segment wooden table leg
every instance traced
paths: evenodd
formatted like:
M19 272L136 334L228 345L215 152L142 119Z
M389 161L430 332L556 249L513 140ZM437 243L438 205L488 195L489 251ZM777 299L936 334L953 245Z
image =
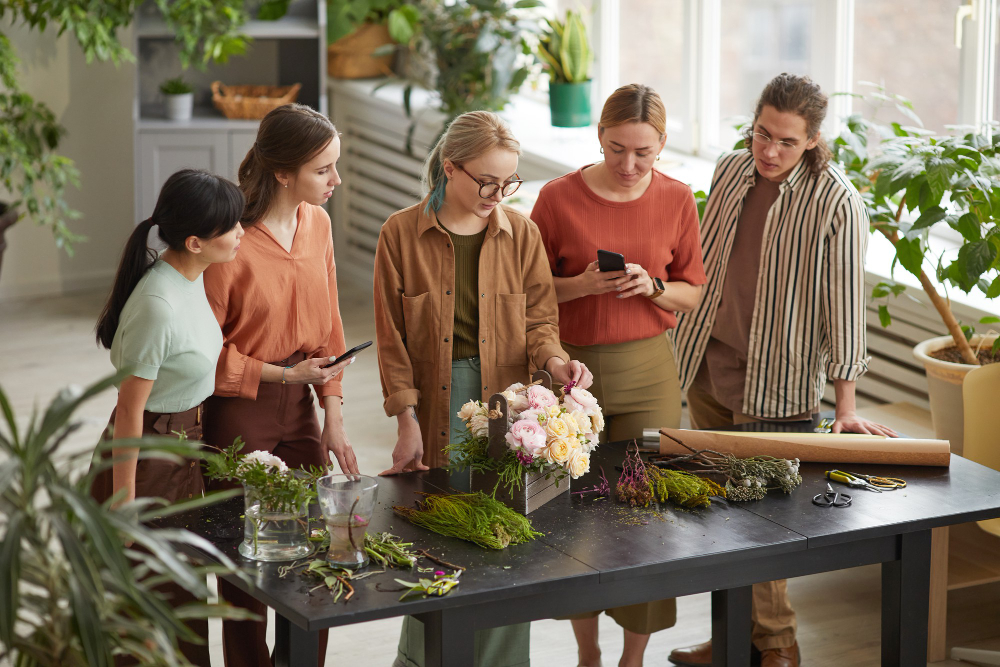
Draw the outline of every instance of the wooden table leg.
M938 662L946 659L946 635L949 559L949 527L932 528L928 623L928 637L927 658L929 662Z
M931 530L899 535L899 560L882 563L882 616L881 663L883 667L909 667L926 664L927 644L931 540Z
M475 626L472 620L473 616L468 609L449 609L441 611L415 615L424 625L425 667L468 667L474 664L474 651Z
M281 615L276 613L274 660L275 667L313 667L318 664L319 631L305 631Z
M752 624L751 619L752 585L737 588L712 592L712 667L749 667L751 658L751 636Z

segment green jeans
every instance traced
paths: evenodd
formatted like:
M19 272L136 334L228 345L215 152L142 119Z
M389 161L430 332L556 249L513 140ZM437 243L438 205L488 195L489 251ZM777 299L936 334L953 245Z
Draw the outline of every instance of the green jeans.
M530 622L477 631L474 639L475 667L528 667L530 663L529 647L530 635ZM456 416L464 403L481 398L481 367L479 358L453 360L452 367L450 408L451 412L450 427L453 438L465 428L464 422ZM424 667L424 625L413 617L406 616L403 623L395 667ZM456 489L468 491L469 485L469 472L465 471L452 476L451 483Z

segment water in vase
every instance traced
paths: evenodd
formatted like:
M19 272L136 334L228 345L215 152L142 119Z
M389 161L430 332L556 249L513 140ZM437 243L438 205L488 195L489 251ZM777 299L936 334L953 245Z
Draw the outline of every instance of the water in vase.
M245 522L244 539L238 550L244 557L260 561L284 561L293 560L307 556L313 552L313 546L308 537L307 515L303 513L294 513L262 512L259 503L255 503L245 508Z
M366 566L369 561L367 553L364 549L364 544L368 520L356 514L352 517L348 513L325 517L330 543L327 555L327 561L332 565L347 568L360 568Z

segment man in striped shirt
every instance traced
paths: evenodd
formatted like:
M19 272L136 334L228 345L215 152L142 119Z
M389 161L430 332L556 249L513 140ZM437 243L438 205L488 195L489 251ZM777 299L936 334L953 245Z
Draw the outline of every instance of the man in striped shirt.
M841 171L829 164L830 152L820 134L828 99L809 78L782 73L766 86L756 106L753 125L746 131L746 148L723 156L717 165L702 222L702 246L708 283L698 308L680 316L674 339L681 387L688 392L689 411L693 428L714 428L740 422L807 420L817 411L828 376L834 381L836 400L835 431L896 435L891 429L856 416L854 383L867 369L864 268L869 222L863 198ZM788 600L785 580L758 584L753 587L753 642L764 667L798 667L795 615ZM678 666L699 667L711 665L711 643L673 651L669 659Z

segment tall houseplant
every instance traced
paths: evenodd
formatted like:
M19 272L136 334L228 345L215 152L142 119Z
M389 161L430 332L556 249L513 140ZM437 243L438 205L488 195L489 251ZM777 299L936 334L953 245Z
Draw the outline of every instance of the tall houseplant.
M175 582L203 600L209 597L205 574L235 572L235 565L205 540L185 530L144 525L145 520L191 510L239 493L229 492L162 507L154 499L140 498L114 509L96 502L88 493L95 474L113 463L110 459L81 476L73 472L85 468L91 452L71 454L62 451L68 436L82 425L72 414L82 402L114 384L111 376L84 390L63 389L40 417L36 413L22 430L5 393L0 389L4 426L0 431L0 543L0 663L28 666L77 667L111 667L114 656L131 657L146 665L188 664L177 649L177 640L198 641L182 620L211 617L247 618L242 610L218 604L194 603L174 608L154 586L165 581ZM141 450L140 456L172 458L198 456L197 446L175 438L114 441ZM218 567L198 567L176 552L175 543L193 543L226 565ZM143 548L142 552L128 547L126 542Z
M585 25L580 14L567 9L565 21L561 22L557 19L546 19L548 27L539 42L538 53L550 76L549 87L551 122L554 127L574 127L589 126L591 119L591 86L590 69L592 54Z
M1000 137L974 131L944 137L924 128L908 100L877 87L873 93L855 96L872 105L875 111L869 119L858 113L847 118L846 128L832 144L834 157L865 198L873 232L886 237L895 249L889 273L900 267L916 278L941 318L949 336L918 346L918 354L927 366L936 431L961 446L961 377L982 362L1000 361L1000 339L975 336L971 326L958 322L946 293L942 296L930 275L946 290L952 288L967 293L976 288L991 299L1000 296L1000 192ZM905 285L886 280L873 287L872 298L879 302L879 315L883 327L891 323L888 298L905 293ZM929 243L932 231L948 227L961 238L957 252L939 254ZM877 115L888 104L913 121L911 125L878 122ZM958 427L938 428L946 416L958 416ZM936 353L944 362L933 363L932 355L922 353L951 347L956 351ZM955 397L948 398L940 392L950 388Z
M9 39L0 31L0 187L14 197L6 206L52 229L57 245L71 255L73 245L84 238L72 232L66 222L80 216L65 201L66 187L79 186L79 174L72 160L60 154L58 148L65 131L51 109L31 96L21 86L17 76L18 58ZM69 33L74 37L88 61L133 62L134 57L119 39L118 32L133 22L139 4L125 0L96 0L86 3L69 0L27 3L16 0L0 0L0 19L41 32ZM183 65L225 62L230 56L244 53L249 40L238 32L247 18L242 0L155 0L155 5L177 37Z

